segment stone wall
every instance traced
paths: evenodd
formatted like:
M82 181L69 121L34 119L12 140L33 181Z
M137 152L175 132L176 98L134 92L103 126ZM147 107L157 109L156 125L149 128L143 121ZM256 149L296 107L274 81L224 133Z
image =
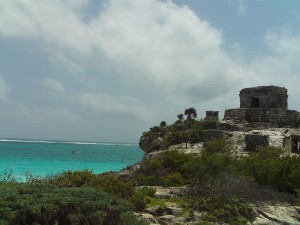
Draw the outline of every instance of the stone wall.
M219 115L219 111L206 111L206 115L205 120L219 120L219 117L218 119Z
M225 132L223 130L219 130L212 129L208 130L204 130L203 133L203 137L204 141L208 141L221 139L224 140L225 138Z
M244 121L249 123L254 122L258 122L275 124L279 127L292 127L297 128L299 127L300 117L300 113L294 110L288 110L280 108L242 108L240 109L231 109L225 110L224 119L227 120L232 120L238 122Z
M246 119L246 117L248 109L244 108L240 108L236 109L229 109L225 110L224 116L224 120L232 120L236 122L247 122Z
M287 103L288 96L287 94L287 90L288 89L274 86L259 86L261 87L248 88L242 89L240 92L240 108L280 108L287 109L288 104Z
M269 146L269 135L263 135L247 134L249 135L245 135L245 138L246 150L250 151L254 151L258 149L261 146Z

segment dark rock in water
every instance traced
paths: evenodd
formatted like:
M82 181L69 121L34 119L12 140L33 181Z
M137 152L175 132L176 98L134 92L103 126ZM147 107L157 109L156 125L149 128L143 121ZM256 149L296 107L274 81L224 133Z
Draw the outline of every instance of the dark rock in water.
M72 153L74 154L78 154L82 152L79 150L73 150Z

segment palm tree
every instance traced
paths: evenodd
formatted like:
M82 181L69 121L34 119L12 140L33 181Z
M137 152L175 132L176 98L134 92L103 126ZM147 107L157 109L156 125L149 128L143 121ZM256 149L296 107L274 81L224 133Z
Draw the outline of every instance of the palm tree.
M184 117L184 115L183 114L180 114L178 115L177 116L180 121L183 121Z
M165 128L167 125L168 124L164 121L163 120L160 124L160 125L161 128Z
M185 109L184 114L187 115L187 120L190 120L197 117L196 109L192 107L192 108Z

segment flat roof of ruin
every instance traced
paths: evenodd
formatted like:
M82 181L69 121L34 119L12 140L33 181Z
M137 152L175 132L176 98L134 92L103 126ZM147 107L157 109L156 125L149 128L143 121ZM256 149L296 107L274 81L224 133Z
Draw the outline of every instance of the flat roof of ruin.
M280 93L278 94L287 94L287 89L283 87L280 87L271 85L269 86L260 86L248 88L245 88L240 91L240 94L259 93L264 94Z

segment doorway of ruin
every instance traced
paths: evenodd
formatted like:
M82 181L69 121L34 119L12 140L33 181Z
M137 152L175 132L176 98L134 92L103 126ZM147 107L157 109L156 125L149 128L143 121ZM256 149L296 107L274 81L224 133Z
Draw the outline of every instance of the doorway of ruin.
M300 153L300 136L295 136L293 135L291 139L292 139L291 152L294 153Z
M252 97L251 107L254 108L258 108L259 106L259 98L257 97Z

